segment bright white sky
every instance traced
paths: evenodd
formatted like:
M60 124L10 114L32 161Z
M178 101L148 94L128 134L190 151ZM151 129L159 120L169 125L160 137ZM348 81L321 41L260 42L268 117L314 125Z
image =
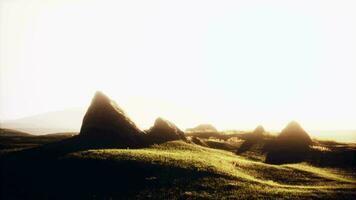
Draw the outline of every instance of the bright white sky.
M200 123L211 123L220 129L251 129L262 123L267 129L281 129L289 120L298 120L306 129L356 129L356 1L329 1L325 0L273 1L224 1L192 0L166 1L129 0L125 1L55 0L0 0L0 119L12 119L49 111L60 110L72 107L88 106L95 91L101 90L116 101L141 127L149 127L157 116L165 117L183 128L194 126Z

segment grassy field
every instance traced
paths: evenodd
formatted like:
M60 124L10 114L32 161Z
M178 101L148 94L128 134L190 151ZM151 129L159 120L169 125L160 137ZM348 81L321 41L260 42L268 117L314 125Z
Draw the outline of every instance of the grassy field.
M242 144L240 140L226 142L209 139L204 141L214 149L180 141L174 141L139 149L96 149L58 154L55 150L53 155L45 149L34 154L26 154L28 148L40 146L72 137L67 134L59 134L44 136L32 136L4 130L0 138L1 190L1 199L356 199L356 173L354 167L318 167L309 163L274 165L264 163L264 156L262 149L264 142L255 144L245 151L237 155L232 147L237 148ZM320 144L323 149L331 152L355 147L350 144L329 143ZM58 146L59 150L67 146ZM20 155L28 155L24 157Z
M12 152L23 150L40 146L48 143L55 142L72 137L74 135L78 133L67 132L69 133L60 133L45 135L36 136L23 132L15 130L9 129L4 129L0 128L0 156L7 153Z
M189 198L194 199L198 198L209 199L243 199L250 198L273 199L277 198L286 199L352 199L356 197L356 183L355 174L339 169L331 169L314 167L305 163L282 165L271 165L260 162L250 160L226 151L207 148L182 142L175 141L153 146L149 148L132 150L128 149L119 149L91 150L72 153L61 159L90 161L97 160L118 163L118 170L120 170L120 163L124 162L139 163L152 169L144 179L154 182L160 186L153 189L151 188L140 190L138 193L134 194L134 198L146 198L148 197L160 199L173 198ZM183 170L190 174L199 174L199 176L183 177L175 176L175 171ZM168 182L172 184L161 184ZM157 168L151 166L160 166Z

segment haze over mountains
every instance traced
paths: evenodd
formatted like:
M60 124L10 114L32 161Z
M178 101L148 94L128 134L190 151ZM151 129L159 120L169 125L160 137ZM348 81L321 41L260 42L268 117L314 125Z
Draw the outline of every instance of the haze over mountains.
M22 118L14 120L1 121L0 127L5 128L14 129L30 133L36 135L40 135L53 133L64 132L79 132L83 117L85 113L85 108L73 108L59 111L49 112L32 116Z

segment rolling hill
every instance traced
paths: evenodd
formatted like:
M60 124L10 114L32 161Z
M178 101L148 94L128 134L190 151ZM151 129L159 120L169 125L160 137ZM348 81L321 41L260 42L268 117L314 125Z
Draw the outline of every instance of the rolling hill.
M0 142L0 168L1 176L0 183L1 199L149 199L315 199L356 199L355 145L312 140L297 122L292 122L277 136L268 135L260 125L254 132L232 134L228 135L220 132L192 132L187 135L170 121L158 118L149 130L141 131L116 103L102 93L97 91L84 117L80 133L75 135L71 133L36 136L7 129L1 129ZM302 155L303 159L293 160L284 159L280 162L267 162L271 152L278 158L288 158L292 155Z
M141 149L97 149L73 152L50 162L45 161L8 168L7 174L17 173L17 180L7 179L5 188L8 192L6 198L12 197L19 198L26 196L39 197L35 194L40 194L51 199L75 198L86 199L231 199L249 199L254 198L277 199L353 199L356 195L356 176L354 171L350 171L338 169L320 168L303 163L280 165L272 165L250 160L226 151L208 148L180 141L173 141ZM26 188L21 190L15 188Z

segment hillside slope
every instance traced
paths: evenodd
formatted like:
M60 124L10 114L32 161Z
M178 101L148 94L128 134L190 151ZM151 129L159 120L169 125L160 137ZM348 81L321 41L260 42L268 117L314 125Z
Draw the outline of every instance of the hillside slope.
M355 196L356 182L355 176L347 176L340 171L319 168L304 164L294 164L277 166L249 160L226 151L212 149L184 143L176 141L154 146L150 148L135 150L121 150L117 149L105 150L92 150L73 153L67 156L67 158L74 159L87 160L96 159L100 160L127 161L151 165L157 165L163 168L183 169L189 171L194 171L206 174L203 179L208 180L213 184L205 182L203 183L196 182L191 186L193 191L187 192L194 198L202 197L215 199L218 198L238 198L249 197L252 191L258 196L272 197L309 198L320 198L331 197L338 198L337 194L341 192L345 195ZM162 173L155 172L154 176L157 181L164 181L167 175ZM194 184L202 185L207 184L203 195L198 191L194 191L196 186ZM219 187L219 192L215 190L211 191L208 188ZM157 195L155 192L149 195Z
M24 165L18 165L14 168L9 167L7 174L16 174L17 180L10 175L8 179L4 179L7 195L38 197L39 193L51 199L69 198L102 199L118 198L131 199L237 199L255 198L272 199L278 198L285 199L354 199L356 195L356 177L354 173L335 169L318 168L306 164L274 165L253 161L226 151L207 148L179 141L173 141L141 149L111 149L89 150L71 153L50 162L46 161ZM29 189L18 194L17 187Z

